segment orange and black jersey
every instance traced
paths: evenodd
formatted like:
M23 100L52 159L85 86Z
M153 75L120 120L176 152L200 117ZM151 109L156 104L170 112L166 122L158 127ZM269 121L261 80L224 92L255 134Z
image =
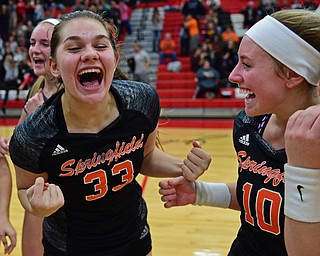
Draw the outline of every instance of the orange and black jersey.
M10 142L10 154L14 164L33 173L48 173L48 181L57 185L61 188L65 199L65 205L54 214L44 220L44 233L45 249L48 255L124 255L133 255L142 256L150 252L151 246L150 236L147 221L147 208L142 196L142 190L136 179L142 165L144 154L144 146L148 137L155 129L157 125L160 109L158 96L155 90L147 84L131 81L114 80L110 89L114 96L120 113L118 118L98 133L69 133L64 119L61 103L62 91L53 96L16 128ZM58 252L50 252L51 248L60 248ZM148 241L138 244L137 241L144 239Z
M244 256L256 256L287 255L285 247L283 231L284 227L284 165L287 161L286 153L284 149L276 150L261 137L269 120L270 115L255 117L248 117L243 110L238 115L235 120L233 135L234 146L237 153L238 161L237 199L241 208L241 226L239 231L230 251L229 256L239 255Z

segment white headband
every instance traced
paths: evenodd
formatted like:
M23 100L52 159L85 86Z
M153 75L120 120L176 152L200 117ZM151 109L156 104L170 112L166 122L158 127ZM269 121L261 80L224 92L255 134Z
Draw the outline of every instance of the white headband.
M273 57L292 70L306 79L311 85L317 86L320 79L320 54L317 50L283 24L272 17L268 15L259 21L245 33L250 38Z
M44 23L48 23L54 26L60 23L60 20L53 18L50 18L46 19L40 22L40 24Z

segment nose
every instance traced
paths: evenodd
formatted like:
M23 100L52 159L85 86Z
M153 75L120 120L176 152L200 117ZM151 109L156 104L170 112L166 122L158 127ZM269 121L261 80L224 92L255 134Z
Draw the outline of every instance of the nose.
M36 43L32 46L30 46L29 50L30 52L39 53L41 52L40 47L41 46L37 43Z
M237 84L242 80L242 76L240 74L238 70L239 68L239 62L234 68L229 75L229 77L228 78L231 83L235 83Z
M81 57L81 60L84 61L96 60L98 59L98 55L96 50L95 49L91 47L86 47Z

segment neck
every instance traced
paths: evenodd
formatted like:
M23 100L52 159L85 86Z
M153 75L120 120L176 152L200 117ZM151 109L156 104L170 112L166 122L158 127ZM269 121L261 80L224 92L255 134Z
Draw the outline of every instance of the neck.
M46 97L49 98L55 93L57 92L58 88L59 85L56 82L56 80L51 78L45 77L45 85L43 89L43 92Z
M62 97L62 105L65 119L67 126L69 132L77 132L96 133L100 131L117 118L119 114L113 95L109 92L105 97L104 101L92 105L70 99L71 98L66 99L65 93Z

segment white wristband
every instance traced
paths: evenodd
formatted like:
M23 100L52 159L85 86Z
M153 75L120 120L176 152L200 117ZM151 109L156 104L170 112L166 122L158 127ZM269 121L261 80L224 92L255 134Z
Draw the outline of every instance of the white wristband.
M230 204L231 200L231 194L228 187L225 183L212 183L197 181L195 181L196 189L196 202L193 204L201 206L202 205L218 207L223 208L228 208Z
M320 169L313 169L297 167L291 166L286 163L284 167L285 171L285 198L284 211L285 215L295 220L305 222L320 222Z

